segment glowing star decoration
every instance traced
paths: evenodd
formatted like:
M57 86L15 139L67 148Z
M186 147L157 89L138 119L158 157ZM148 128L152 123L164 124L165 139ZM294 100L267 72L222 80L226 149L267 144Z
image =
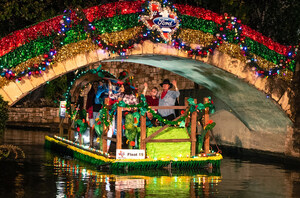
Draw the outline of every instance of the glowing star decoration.
M170 41L172 40L172 36L179 26L179 21L176 13L169 8L171 7L166 7L162 8L160 3L155 1L151 1L149 4L150 14L150 16L145 16L147 15L140 16L142 22L146 25L149 30L155 30L155 29L160 32L161 37L166 41Z

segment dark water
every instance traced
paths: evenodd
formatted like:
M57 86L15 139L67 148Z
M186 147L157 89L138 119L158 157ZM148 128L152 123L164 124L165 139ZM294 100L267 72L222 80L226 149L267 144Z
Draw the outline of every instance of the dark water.
M43 149L44 137L49 132L27 131L15 130L9 129L5 133L0 142L7 144L12 144L20 147L25 152L26 156L25 160L17 162L13 161L7 162L0 161L0 197L126 197L130 198L135 197L166 197L170 198L177 197L244 197L300 197L300 168L284 168L283 166L269 163L258 163L226 157L225 156L220 169L210 172L206 170L199 171L169 171L165 170L140 172L100 172L97 168L85 163L75 160L69 158L65 158Z

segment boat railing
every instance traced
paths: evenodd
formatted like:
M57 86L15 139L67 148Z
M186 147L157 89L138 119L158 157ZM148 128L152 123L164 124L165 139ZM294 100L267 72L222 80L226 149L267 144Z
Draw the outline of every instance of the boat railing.
M196 156L196 147L197 137L196 139L197 133L197 111L193 111L191 114L188 110L189 108L188 102L186 97L184 106L148 106L153 110L164 109L185 110L184 113L174 119L173 121L176 121L185 116L185 128L189 138L183 139L153 139L166 129L171 126L167 124L164 125L156 131L147 137L146 133L147 129L146 124L146 115L140 115L140 149L146 150L147 143L154 142L191 142L191 156ZM107 141L109 140L116 143L116 149L122 149L122 132L123 128L122 123L122 111L128 111L127 107L118 106L117 109L116 120L117 120L116 124L117 132L116 137L107 137L109 127L105 127L101 137L102 139L102 151L106 153L108 152ZM209 153L209 130L204 137L204 153ZM204 125L208 124L209 118L209 107L206 107L204 117ZM68 133L68 138L71 140L74 136L74 132L69 128ZM204 104L209 102L209 98L204 98ZM107 105L107 110L108 112L111 106ZM189 132L186 126L190 126ZM197 103L197 99L194 99L194 102ZM108 104L108 100L104 103Z
M140 128L141 132L140 137L140 149L146 150L146 144L150 142L191 142L191 156L194 156L196 153L196 145L197 137L196 139L197 131L197 111L192 112L190 115L186 116L189 111L187 111L189 107L188 105L187 98L185 98L185 106L150 106L150 108L154 110L163 109L186 110L185 113L175 118L173 121L176 121L186 115L185 124L190 126L190 134L188 131L187 127L185 127L189 138L185 139L153 139L171 125L167 124L163 126L148 137L147 138L146 131L147 130L146 123L146 115L140 115ZM110 141L116 142L116 149L122 149L122 111L129 109L127 108L118 106L117 111L116 117L117 121L117 131L116 138L107 137L107 133L103 133L102 138L103 143L102 146L103 152L107 152L107 140L112 140ZM204 141L206 141L204 145L206 145L204 149L208 154L209 150L209 139L207 134ZM205 110L204 122L207 123L209 118L208 112L209 110L207 107ZM208 98L204 98L204 102L208 102ZM194 99L194 102L197 103L196 99Z

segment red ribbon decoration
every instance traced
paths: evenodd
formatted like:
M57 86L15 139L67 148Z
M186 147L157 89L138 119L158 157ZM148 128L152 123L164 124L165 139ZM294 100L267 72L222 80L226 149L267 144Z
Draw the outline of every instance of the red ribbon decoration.
M0 40L0 57L6 54L20 46L25 44L42 36L47 36L51 35L52 31L58 32L60 28L60 23L58 22L62 19L63 15L60 15L24 29L15 31L11 34L4 37ZM110 3L85 9L83 11L90 22L103 18L112 17L119 13L123 15L128 14L136 13L141 11L141 6L144 1L124 1L122 2L118 2ZM278 53L286 56L289 51L290 51L291 47L285 46L278 43L245 25L242 25L243 29L243 35L266 46L270 49ZM223 15L218 14L200 7L195 7L188 5L175 4L175 6L182 15L187 15L192 16L206 20L209 20L221 25L223 22ZM77 24L79 19L73 13L70 18ZM118 13L115 11L118 10Z

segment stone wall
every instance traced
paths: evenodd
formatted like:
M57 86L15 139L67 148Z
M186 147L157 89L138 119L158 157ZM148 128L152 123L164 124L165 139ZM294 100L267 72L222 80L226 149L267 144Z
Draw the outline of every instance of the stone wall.
M7 124L8 126L17 127L28 127L45 128L54 129L58 128L59 120L60 122L59 115L59 109L57 108L46 107L42 108L10 108L9 111L9 118Z
M107 62L102 64L102 69L103 69L108 71L117 77L118 77L120 72L124 70L126 70L134 77L133 82L138 89L139 96L142 92L144 87L144 83L147 82L150 89L153 87L157 87L160 91L161 89L160 84L163 80L164 79L169 79L172 83L172 80L176 80L178 84L178 88L181 89L193 89L194 87L194 82L187 79L183 77L169 71L159 68L145 65L141 64L124 62Z
M162 83L163 79L169 79L172 83L173 79L177 81L178 88L179 90L188 89L192 89L202 87L196 84L192 81L188 79L169 71L159 68L141 64L124 62L103 62L101 68L109 72L115 76L118 77L121 72L125 70L129 72L131 77L133 75L133 84L138 90L137 92L139 96L142 94L144 87L144 83L147 82L148 84L148 90L146 94L150 94L150 90L154 87L158 88L160 93L162 90L159 83ZM90 89L90 86L85 88L83 92L85 104L87 99L87 95ZM72 98L72 102L76 102L76 96L71 90ZM90 68L97 68L99 65L99 63L97 64L90 65ZM80 87L80 83L75 83L72 90L80 90L74 87L79 85ZM174 90L174 88L171 89Z

